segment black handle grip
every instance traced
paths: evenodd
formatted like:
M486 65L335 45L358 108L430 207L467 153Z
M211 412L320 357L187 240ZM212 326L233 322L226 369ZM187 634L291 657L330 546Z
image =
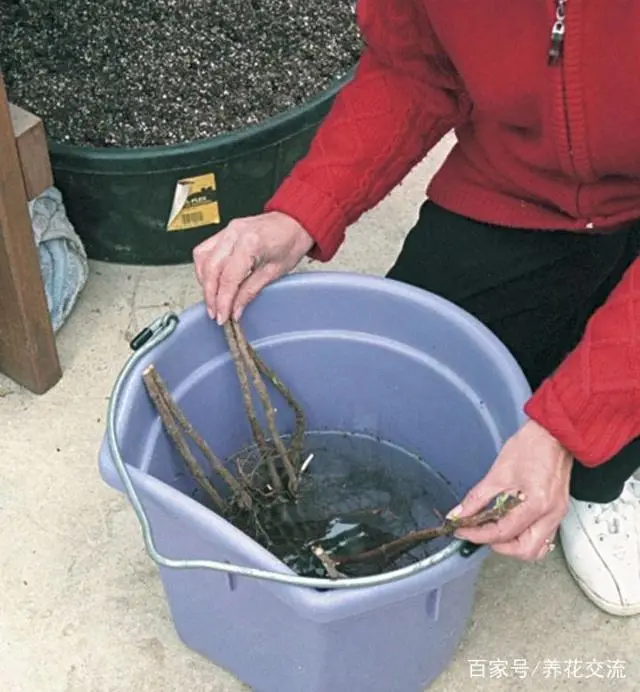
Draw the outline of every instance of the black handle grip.
M459 552L462 557L468 557L472 555L479 550L482 546L482 544L477 544L470 541L465 541L460 548Z

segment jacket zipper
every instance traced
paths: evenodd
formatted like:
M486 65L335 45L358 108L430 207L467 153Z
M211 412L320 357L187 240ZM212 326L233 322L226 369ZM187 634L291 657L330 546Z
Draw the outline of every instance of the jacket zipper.
M555 20L552 26L550 44L548 52L548 64L554 66L562 61L566 32L566 7L568 0L555 0L556 4L556 11ZM564 74L560 76L561 87L563 94L563 102L566 134L569 158L573 172L577 180L580 179L576 168L571 144L572 138L570 119L566 97L566 87ZM582 183L578 182L576 188L576 211L580 216L580 194L582 187ZM586 228L593 228L593 222L586 222Z
M548 55L548 61L550 65L556 64L561 60L566 30L566 6L567 0L556 0L556 17L551 32L551 40Z

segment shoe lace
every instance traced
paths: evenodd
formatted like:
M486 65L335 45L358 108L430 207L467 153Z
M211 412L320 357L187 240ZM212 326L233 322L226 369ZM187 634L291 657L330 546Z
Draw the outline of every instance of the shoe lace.
M625 486L625 491L628 491L628 494L632 495L635 501L640 505L640 479L633 476L627 482Z
M624 489L619 498L609 503L603 504L590 504L588 508L592 511L593 517L594 524L604 524L608 533L613 536L622 533L623 523L633 520L635 510L640 508L640 481L632 477L626 484Z

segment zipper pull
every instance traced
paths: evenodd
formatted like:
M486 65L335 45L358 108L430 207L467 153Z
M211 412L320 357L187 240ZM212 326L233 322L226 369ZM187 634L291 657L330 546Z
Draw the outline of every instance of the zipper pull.
M551 42L548 54L548 63L551 65L555 64L561 59L566 29L565 19L566 13L566 4L567 0L556 0L556 19L553 25L551 33Z

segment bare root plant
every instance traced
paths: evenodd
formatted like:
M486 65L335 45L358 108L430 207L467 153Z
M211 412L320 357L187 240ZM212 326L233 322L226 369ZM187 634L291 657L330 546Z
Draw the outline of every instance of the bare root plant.
M168 388L153 364L143 372L143 381L149 396L161 419L164 427L194 480L205 494L216 512L232 521L242 517L269 546L278 528L271 520L267 528L262 518L275 512L290 530L296 526L288 514L297 503L301 478L306 470L308 459L304 460L305 414L289 389L247 340L238 322L231 320L224 325L224 333L234 365L253 442L229 459L221 460L188 420L171 396ZM340 569L359 563L371 562L389 564L418 545L439 537L451 535L459 528L471 527L498 520L523 501L522 495L504 494L498 497L494 505L470 517L444 520L440 527L418 530L369 550L353 555L330 554L322 545L311 545L311 551L330 579L340 579L346 576ZM269 396L267 383L281 395L294 414L294 430L286 446L278 430L275 410ZM260 424L252 392L256 393L264 414L266 432ZM203 469L189 443L189 439L201 453L208 467L208 472ZM218 486L212 481L217 476Z

